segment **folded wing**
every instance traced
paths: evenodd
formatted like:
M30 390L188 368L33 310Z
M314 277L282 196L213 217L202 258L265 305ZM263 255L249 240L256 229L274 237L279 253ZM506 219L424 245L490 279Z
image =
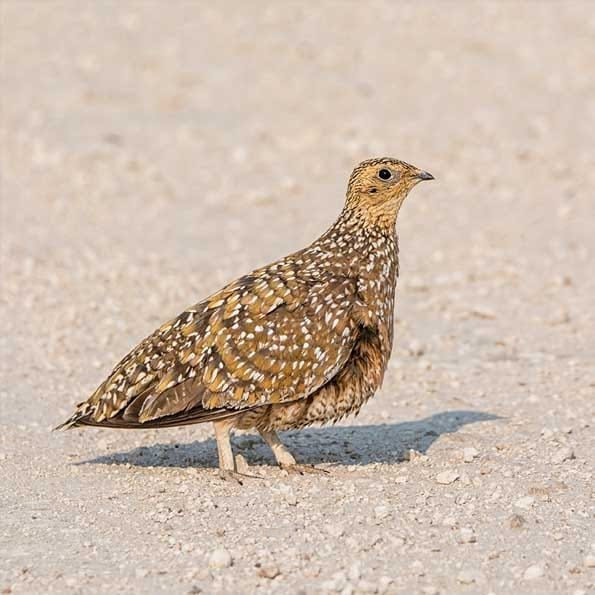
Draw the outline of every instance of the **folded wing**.
M358 328L351 314L357 299L356 283L350 278L317 273L315 277L297 273L292 264L281 262L241 278L164 325L140 344L116 366L109 377L88 400L79 405L73 417L64 424L91 423L95 425L158 425L159 419L171 426L178 419L182 423L210 416L215 412L226 415L239 410L273 403L286 402L307 396L329 381L347 361L357 337Z

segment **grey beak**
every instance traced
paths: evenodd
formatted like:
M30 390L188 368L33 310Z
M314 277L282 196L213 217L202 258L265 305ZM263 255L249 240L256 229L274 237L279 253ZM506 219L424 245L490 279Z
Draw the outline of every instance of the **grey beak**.
M416 177L422 180L431 180L435 179L433 175L426 171L422 171L418 173Z

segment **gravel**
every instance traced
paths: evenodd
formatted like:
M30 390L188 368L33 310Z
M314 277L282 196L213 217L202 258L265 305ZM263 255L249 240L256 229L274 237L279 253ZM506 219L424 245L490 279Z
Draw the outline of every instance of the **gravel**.
M233 559L231 553L225 549L219 548L214 550L209 557L209 567L219 569L231 567L233 563Z
M0 2L0 131L2 288L0 294L0 593L237 593L367 593L522 593L593 593L593 482L595 362L593 191L595 186L594 19L590 2L536 3L351 3L346 11L334 3L241 4L138 2ZM381 154L395 155L432 172L437 180L415 189L400 213L401 276L398 287L395 346L381 392L354 418L329 427L285 433L282 438L300 462L327 469L328 475L287 475L258 436L238 432L233 443L251 475L241 485L219 479L212 429L209 425L146 431L78 430L50 433L101 382L116 361L153 329L232 279L309 243L341 210L347 175L358 160Z

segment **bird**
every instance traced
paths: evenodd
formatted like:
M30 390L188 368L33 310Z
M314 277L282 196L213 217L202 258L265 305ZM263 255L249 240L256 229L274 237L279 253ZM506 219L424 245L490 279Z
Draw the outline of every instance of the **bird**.
M306 247L237 279L161 326L125 356L86 401L78 403L72 416L55 430L83 426L111 428L159 428L213 422L221 477L225 478L241 476L231 444L232 431L255 429L272 451L278 465L291 473L325 471L297 462L276 432L338 421L358 411L381 387L393 345L395 289L399 272L397 217L408 192L421 181L435 179L431 174L398 159L383 157L365 160L355 167L349 178L344 206L335 222L318 239Z

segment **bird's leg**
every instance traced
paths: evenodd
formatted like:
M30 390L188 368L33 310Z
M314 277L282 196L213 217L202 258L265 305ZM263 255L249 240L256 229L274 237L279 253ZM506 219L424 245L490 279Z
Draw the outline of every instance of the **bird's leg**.
M273 452L273 453L278 464L282 467L286 467L296 465L296 461L291 453L283 444L274 430L259 430L260 435Z
M235 461L232 448L230 435L231 425L228 420L222 420L213 422L217 446L219 466L219 474L222 479L227 480L232 480L242 483L237 474Z
M222 479L234 481L242 485L242 478L258 478L258 476L250 475L246 473L238 472L231 444L230 432L234 424L233 420L213 421L217 446L219 463L219 474Z
M312 466L297 464L296 460L289 450L283 444L274 430L259 430L260 435L272 450L277 462L281 468L292 474L316 473L325 474L329 472Z

